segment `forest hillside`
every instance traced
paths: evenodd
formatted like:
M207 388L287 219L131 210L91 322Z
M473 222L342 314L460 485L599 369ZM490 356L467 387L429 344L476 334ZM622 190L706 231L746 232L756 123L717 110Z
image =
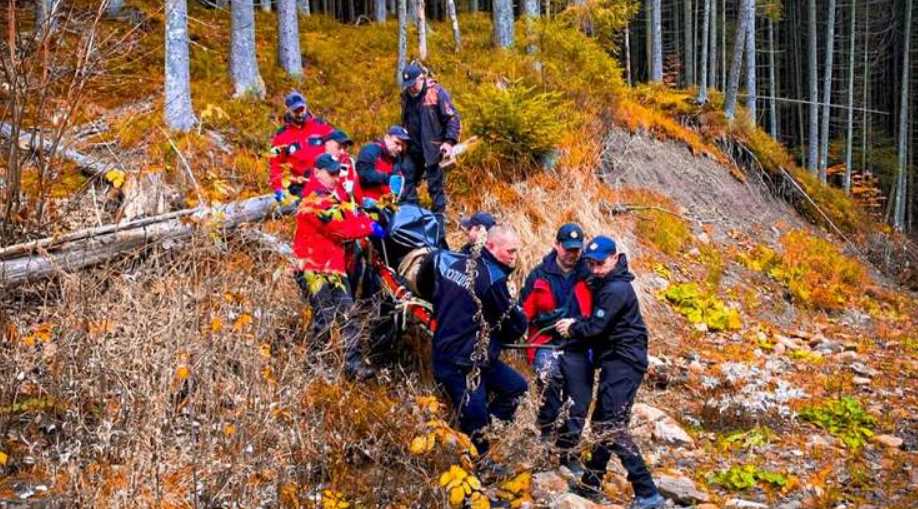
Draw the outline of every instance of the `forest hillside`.
M363 145L399 121L396 21L343 23L320 13L299 17L298 39L304 74L294 78L278 64L276 12L255 11L254 35L261 92L237 94L230 67L231 23L227 10L189 1L187 8L191 108L195 122L188 130L167 128L163 92L166 15L159 1L127 1L114 16L88 1L67 2L53 38L17 48L23 88L6 75L4 141L6 166L0 263L28 275L31 265L15 265L25 256L51 260L39 277L4 274L0 302L0 503L15 507L500 507L598 508L570 492L534 422L540 398L534 382L512 423L491 427L492 455L512 471L501 479L477 479L474 451L430 372L430 338L410 324L397 351L378 361L381 372L372 381L352 382L344 376L341 344L317 345L309 338L309 313L291 276L288 252L296 221L267 197L270 144L291 89L301 91L313 109ZM675 83L629 84L616 33L638 13L636 4L612 1L597 16L585 18L576 7L539 19L517 20L515 46L495 50L489 13L461 13L462 47L458 52L449 21L429 21L425 64L452 97L463 119L463 139L479 140L447 173L449 245L462 245L458 219L484 209L519 231L523 244L515 285L550 250L559 224L578 221L588 235L611 234L629 258L650 338L651 366L636 400L631 427L669 507L915 507L918 502L918 305L914 247L903 233L884 225L882 214L804 169L797 156L753 122L743 104L727 119L724 94L712 89L706 101L697 101L698 88ZM11 41L35 27L31 4L11 2L3 22ZM614 458L602 489L611 501L626 507L634 494ZM503 355L533 382L524 354L516 349ZM141 225L137 237L105 233L117 223ZM14 156L20 178L14 205L9 199ZM36 131L54 142L53 150L42 150ZM596 439L587 431L582 447L585 454ZM584 19L593 19L593 35L584 35ZM54 258L69 246L79 254Z

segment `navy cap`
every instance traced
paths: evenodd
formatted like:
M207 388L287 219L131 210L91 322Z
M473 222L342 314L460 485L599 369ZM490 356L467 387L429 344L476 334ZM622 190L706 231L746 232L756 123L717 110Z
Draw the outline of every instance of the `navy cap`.
M396 125L389 128L386 134L387 134L405 142L410 141L410 136L408 132L403 126Z
M285 101L285 105L288 110L293 111L301 107L305 108L308 107L307 103L304 97L298 91L293 91L286 96Z
M605 236L598 236L593 238L587 246L583 254L586 258L602 262L606 260L609 256L614 255L617 251L616 243L612 238Z
M496 225L496 221L492 215L486 212L478 212L467 218L460 220L460 224L465 230L479 226L483 226L487 229L489 229Z
M341 163L332 154L321 154L315 161L315 168L327 171L330 173L337 174L341 169Z
M566 249L582 249L584 240L584 235L583 231L579 225L573 223L569 223L560 227L556 236L556 240Z
M330 133L323 138L323 141L333 140L337 142L342 145L353 145L353 140L351 140L347 133L339 129L335 129Z
M420 65L414 64L408 64L403 70L401 77L402 79L402 87L404 88L414 84L417 78L423 74L423 70Z

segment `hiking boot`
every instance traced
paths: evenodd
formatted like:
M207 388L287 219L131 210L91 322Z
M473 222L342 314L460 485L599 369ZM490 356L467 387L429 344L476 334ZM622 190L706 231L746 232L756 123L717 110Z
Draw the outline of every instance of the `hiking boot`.
M657 493L649 497L636 497L630 506L630 509L659 509L663 507L665 502L665 498L661 494Z

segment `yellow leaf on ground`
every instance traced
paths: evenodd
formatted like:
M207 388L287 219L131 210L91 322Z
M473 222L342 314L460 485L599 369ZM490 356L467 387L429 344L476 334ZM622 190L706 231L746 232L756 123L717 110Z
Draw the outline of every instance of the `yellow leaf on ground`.
M0 451L0 466L5 466L7 463L8 459L8 455L4 452Z
M216 333L220 333L223 329L223 322L218 317L214 317L211 321L210 328L211 328L211 332Z
M238 317L234 323L233 327L235 331L240 332L245 328L252 323L252 317L249 313L244 313Z
M186 366L182 365L177 368L175 374L176 379L183 381L187 379L190 375L190 369Z
M119 169L113 169L105 173L104 178L111 183L112 186L116 188L121 188L125 181L126 175L124 171Z

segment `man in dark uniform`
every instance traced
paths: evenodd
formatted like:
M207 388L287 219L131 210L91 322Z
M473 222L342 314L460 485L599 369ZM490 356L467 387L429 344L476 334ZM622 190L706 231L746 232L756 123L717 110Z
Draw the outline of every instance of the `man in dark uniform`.
M561 335L586 344L593 350L594 360L600 371L597 405L592 418L593 428L602 438L594 448L578 489L581 493L595 499L601 498L601 482L612 453L617 455L627 472L635 493L632 509L655 509L663 506L664 500L657 490L650 473L628 429L632 405L648 365L647 348L647 330L640 311L638 299L631 283L634 279L624 254L617 252L615 240L605 236L598 236L591 240L583 254L592 273L593 311L590 317L585 319L562 319L557 322L556 328Z
M437 326L433 339L433 369L435 378L448 394L453 404L458 410L461 431L469 435L481 455L485 455L490 445L483 436L483 430L489 423L492 416L505 421L512 419L521 397L527 392L527 384L521 375L500 360L502 344L513 342L526 332L526 317L511 295L507 283L515 266L520 242L515 232L508 227L498 226L490 229L485 247L478 259L457 252L439 251L427 260L419 273L418 282L422 295L431 295ZM480 311L490 333L487 337L479 338L480 323L475 317ZM480 370L480 383L475 387L469 387L466 377L475 370ZM471 263L475 264L475 279L470 281L468 268ZM476 360L476 351L485 355Z
M470 254L472 247L479 238L486 237L489 230L497 224L495 218L489 213L480 211L468 217L460 220L460 226L467 236L467 242L459 251L465 254Z
M461 128L460 117L453 105L449 93L428 76L426 70L419 65L413 63L406 66L402 73L401 118L401 125L406 128L411 138L403 167L406 183L403 198L405 202L417 201L417 187L426 174L428 192L432 200L432 212L437 215L441 225L445 227L445 212L447 201L444 186L444 171L439 165L441 159L451 157L453 148L459 140Z

